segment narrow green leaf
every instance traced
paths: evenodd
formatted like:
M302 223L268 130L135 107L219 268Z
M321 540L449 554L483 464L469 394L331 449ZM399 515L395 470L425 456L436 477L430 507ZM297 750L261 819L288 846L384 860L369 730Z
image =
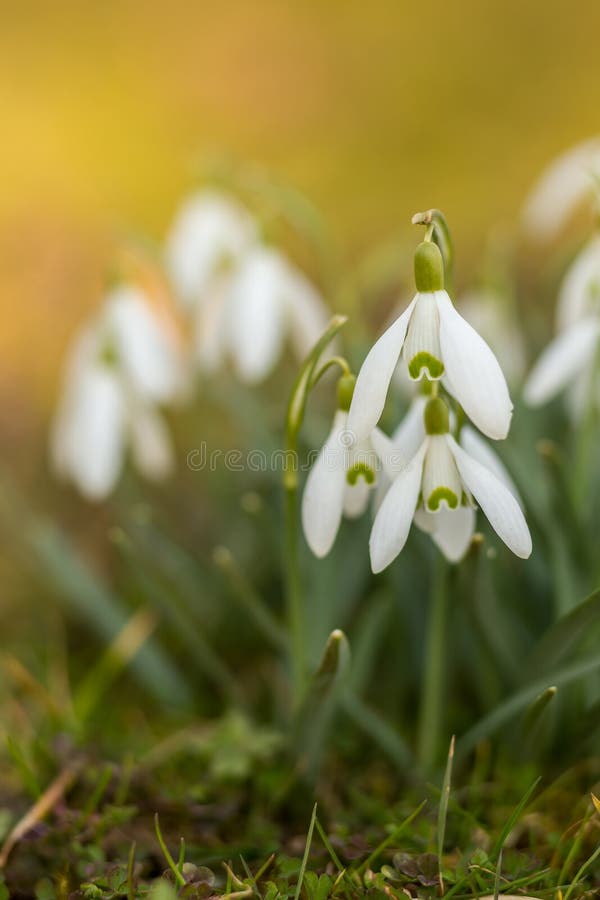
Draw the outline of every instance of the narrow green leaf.
M361 864L357 870L360 875L370 869L375 861L387 847L397 841L400 836L417 817L426 805L427 800L424 800L409 816L398 825L394 827L390 833Z
M299 900L310 851L315 824L317 811L317 805L315 802L313 809L309 827L306 840L305 849L302 861L295 892L295 900Z
M295 454L297 447L297 437L303 422L308 397L316 367L323 352L346 322L348 317L336 315L331 320L327 328L308 355L301 367L291 393L286 416L286 450L291 454ZM288 490L297 484L297 460L289 460L284 470L284 484Z
M481 719L457 741L456 753L457 757L462 757L473 749L479 741L488 737L525 709L530 704L543 692L547 689L549 681L558 688L577 680L600 668L600 651L578 662L561 667L548 673L548 675L537 679L514 694Z
M528 803L531 797L541 780L541 775L532 784L528 789L515 809L505 824L490 854L490 858L497 862L506 840L508 836L515 826Z
M561 618L547 630L529 656L525 673L533 673L540 674L553 666L577 646L578 641L589 634L590 626L597 626L600 621L600 590L594 592L566 615Z
M538 723L546 708L556 695L557 691L556 686L550 686L537 697L526 711L523 727L526 734L530 734Z
M444 894L443 869L443 852L445 837L447 816L451 785L453 761L454 757L455 741L455 737L453 734L450 743L444 775L438 813L437 834L438 875L439 879L440 895Z
M389 724L387 720L363 701L350 690L343 695L342 704L345 712L364 732L371 739L378 743L380 747L394 763L400 771L404 773L414 767L414 759L407 743L394 727Z

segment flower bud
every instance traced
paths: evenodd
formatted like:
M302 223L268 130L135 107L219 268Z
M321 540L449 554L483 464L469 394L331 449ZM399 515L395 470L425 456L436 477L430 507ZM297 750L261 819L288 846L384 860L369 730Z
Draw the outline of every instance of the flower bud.
M343 411L348 411L350 407L354 391L356 380L356 376L352 374L345 374L338 380L337 387L337 392L338 408Z
M428 401L425 408L424 417L425 430L428 435L434 435L445 434L449 432L449 412L446 403L439 397L435 397Z
M419 293L439 291L444 290L444 264L442 255L437 245L432 242L423 242L416 248L414 259L414 268L416 288Z

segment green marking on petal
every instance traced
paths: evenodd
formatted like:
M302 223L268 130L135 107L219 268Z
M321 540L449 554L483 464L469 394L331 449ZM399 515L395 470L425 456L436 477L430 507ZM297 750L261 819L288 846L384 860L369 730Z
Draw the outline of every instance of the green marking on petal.
M99 363L108 367L114 367L118 361L118 356L116 348L111 341L107 341L101 349L99 355Z
M414 380L419 380L424 372L427 374L428 378L435 380L441 378L444 372L444 366L442 362L431 354L425 351L421 351L414 356L410 361L408 367L410 377Z
M346 481L352 486L356 485L358 478L363 477L367 484L371 485L375 483L375 472L366 462L358 462L346 472Z
M426 505L429 510L434 512L438 510L442 501L446 501L447 505L450 509L457 509L459 501L457 495L449 488L441 486L435 489L428 498Z

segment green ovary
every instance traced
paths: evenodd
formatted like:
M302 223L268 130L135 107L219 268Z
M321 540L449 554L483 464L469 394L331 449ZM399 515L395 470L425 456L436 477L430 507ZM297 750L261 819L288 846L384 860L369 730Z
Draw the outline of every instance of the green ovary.
M413 380L418 380L421 376L421 374L425 369L430 379L437 379L441 378L444 372L444 366L442 362L431 354L425 351L421 351L412 358L408 366L409 374Z
M359 462L347 471L346 476L347 481L352 487L356 484L359 477L363 477L368 485L372 485L375 481L375 474L372 468L365 463Z
M438 510L442 501L445 501L450 509L457 509L459 501L457 496L451 489L442 486L435 489L430 495L426 504L428 510L434 512Z

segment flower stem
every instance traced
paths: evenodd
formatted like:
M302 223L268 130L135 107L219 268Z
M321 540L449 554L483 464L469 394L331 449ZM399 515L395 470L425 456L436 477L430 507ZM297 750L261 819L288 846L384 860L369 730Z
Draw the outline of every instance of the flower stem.
M594 438L597 424L595 391L600 365L600 353L597 349L591 369L591 375L585 399L584 414L578 430L574 470L575 474L574 481L574 491L575 501L578 507L583 505L587 493L589 489L589 482L595 444Z
M299 706L304 691L305 671L304 624L300 585L300 576L298 560L297 505L297 484L286 484L285 489L285 536L286 588L287 618L290 640L292 686L295 709Z
M283 474L283 483L285 498L285 548L286 608L287 620L290 636L290 665L295 708L299 707L305 687L305 670L304 623L298 555L298 518L297 509L298 487L298 436L303 422L308 396L314 384L313 380L322 353L346 321L346 316L333 316L328 326L303 363L292 390L288 405L285 428L286 453Z
M440 554L437 564L433 580L425 649L425 663L420 705L420 715L418 739L418 759L422 770L427 774L435 767L442 723L442 701L445 665L445 636L447 616L447 585L448 565Z

